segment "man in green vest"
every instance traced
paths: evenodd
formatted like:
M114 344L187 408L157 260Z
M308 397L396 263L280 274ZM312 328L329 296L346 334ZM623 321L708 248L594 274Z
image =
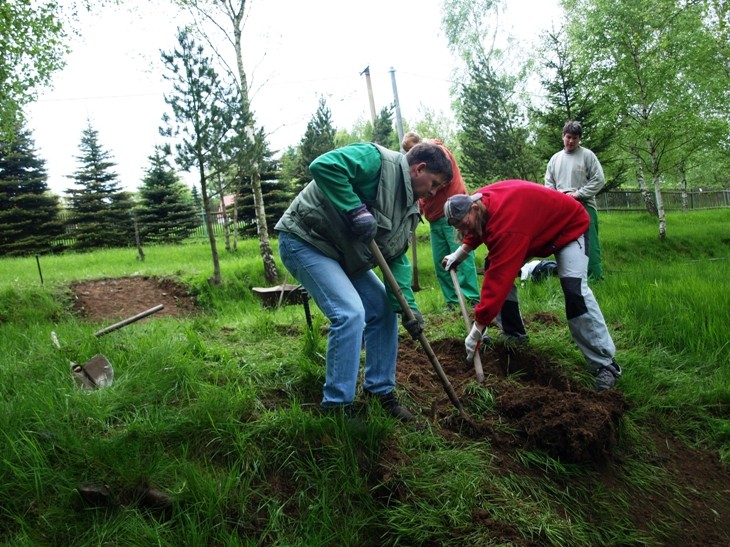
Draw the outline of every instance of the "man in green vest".
M330 321L326 358L326 374L321 408L348 411L355 398L363 339L365 347L365 360L363 390L366 397L379 400L384 410L394 417L404 421L412 419L412 414L398 402L394 392L398 337L397 312L401 311L397 301L372 270L378 263L368 247L371 240L376 242L416 318L415 322L405 322L404 327L416 338L424 326L411 287L412 272L407 256L410 235L420 220L418 199L432 195L452 178L451 161L439 146L428 143L419 144L404 155L371 143L356 143L326 153L314 160L310 166L313 179L294 200L275 227L279 236L279 253L284 265L307 291Z

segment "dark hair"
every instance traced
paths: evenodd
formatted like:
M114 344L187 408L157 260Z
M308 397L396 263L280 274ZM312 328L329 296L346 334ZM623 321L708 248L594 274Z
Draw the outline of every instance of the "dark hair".
M568 134L577 135L575 136L582 137L583 130L580 122L574 120L570 120L564 125L563 130L563 135Z
M422 142L412 147L406 154L406 158L409 166L422 162L426 162L426 170L434 174L445 174L446 182L450 182L453 176L453 167L450 159L441 146L427 142Z

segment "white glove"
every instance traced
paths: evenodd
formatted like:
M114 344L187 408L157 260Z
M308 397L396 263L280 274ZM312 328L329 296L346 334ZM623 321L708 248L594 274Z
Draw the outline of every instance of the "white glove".
M465 340L466 356L467 362L471 363L473 360L475 354L478 349L480 344L484 337L483 333L477 326L475 321L472 326L471 330Z
M468 257L468 253L463 250L462 246L459 246L455 252L445 256L442 260L441 265L448 271L455 267Z

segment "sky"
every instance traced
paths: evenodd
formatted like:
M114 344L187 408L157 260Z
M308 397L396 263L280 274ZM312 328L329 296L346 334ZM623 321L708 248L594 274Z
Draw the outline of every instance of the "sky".
M369 66L376 112L394 102L393 74L403 119L417 121L425 109L451 116L451 92L456 62L440 29L443 0L372 0L358 3L340 0L247 0L248 18L244 27L244 64L249 81L251 103L259 126L265 127L272 150L282 150L298 144L322 97L326 99L336 128L351 130L358 120L370 120L370 107L366 78L361 72ZM171 90L164 79L160 51L170 51L176 44L177 28L188 20L186 14L177 13L166 0L124 0L121 7L108 6L82 15L78 23L79 35L72 40L66 67L54 76L52 83L26 111L39 157L46 160L50 190L61 195L74 184L70 177L79 166L77 158L83 130L91 123L102 147L110 153L123 188L134 192L142 181L155 145L164 143L158 132L163 113L167 111L163 96ZM518 38L519 47L529 52L543 30L560 24L559 0L510 0L499 29ZM180 174L189 185L195 181L195 174ZM215 46L229 47L220 40Z

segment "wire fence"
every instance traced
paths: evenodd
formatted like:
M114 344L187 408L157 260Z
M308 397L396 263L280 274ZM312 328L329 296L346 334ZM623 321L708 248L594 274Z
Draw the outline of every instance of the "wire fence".
M676 191L661 191L666 211L724 208L730 207L730 189L714 191L692 191L688 192ZM646 207L641 192L637 190L626 191L622 190L613 190L599 194L596 198L598 210L605 211L645 211ZM653 192L651 192L651 199L655 198Z
M664 206L667 211L730 208L730 189L713 191L693 191L685 193L678 191L663 191ZM599 194L596 198L598 211L645 211L646 207L641 192L634 190L614 190ZM223 213L219 211L212 213L212 230L217 238L225 236L223 217ZM208 231L201 213L199 220L199 224L187 234L188 238L196 239L201 238L208 239ZM69 247L75 242L69 233L65 236L54 240L53 245L61 247ZM245 222L238 222L239 233L250 224ZM234 228L233 222L229 222L230 233L233 234ZM147 239L146 243L154 243L154 239ZM60 215L65 218L64 212Z

